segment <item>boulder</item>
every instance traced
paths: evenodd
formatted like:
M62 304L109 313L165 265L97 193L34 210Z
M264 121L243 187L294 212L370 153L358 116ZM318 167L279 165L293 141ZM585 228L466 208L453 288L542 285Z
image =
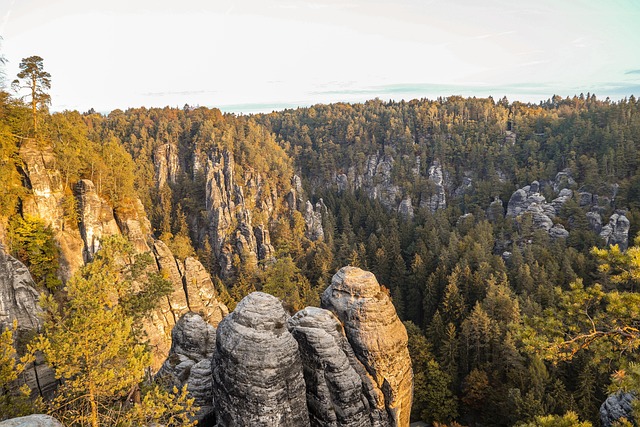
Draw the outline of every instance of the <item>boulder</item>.
M344 325L345 334L354 351L355 355L369 373L384 396L384 404L393 425L405 427L409 425L410 410L412 401L413 375L407 345L408 341L406 329L398 317L388 294L378 283L374 275L355 267L343 267L333 276L331 284L323 293L321 299L322 307L331 310Z
M619 392L609 396L601 406L599 411L602 424L602 427L611 427L615 421L625 418L630 422L635 423L635 421L632 415L633 411L633 401L635 398L632 393Z
M3 421L0 422L0 427L64 427L64 425L54 418L48 415L37 414L27 416L15 418Z

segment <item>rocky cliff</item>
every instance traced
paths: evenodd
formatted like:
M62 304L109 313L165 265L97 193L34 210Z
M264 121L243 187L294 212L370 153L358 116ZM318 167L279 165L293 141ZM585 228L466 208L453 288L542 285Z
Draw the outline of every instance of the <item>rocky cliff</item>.
M163 301L145 326L154 354L153 366L156 370L167 356L171 342L170 333L179 318L188 311L199 313L209 322L215 325L228 313L226 306L218 301L211 278L199 261L189 257L183 261L177 260L165 244L151 235L151 226L140 200L132 195L115 208L99 194L93 182L87 179L80 180L75 184L73 193L64 193L64 186L51 145L37 143L33 140L26 140L19 151L23 163L22 174L29 191L22 200L22 214L36 216L43 219L53 229L56 242L60 249L60 277L64 282L80 267L91 260L100 247L100 240L107 236L123 234L133 245L137 253L151 252L155 259L156 271L162 272L173 284L174 289L170 297ZM177 171L175 163L175 150L165 149L166 168L161 175L169 182L174 182ZM268 233L261 235L262 251L268 253L270 245ZM8 305L16 308L19 302L9 300ZM76 212L66 212L70 206L76 205Z
M26 266L16 259L7 254L0 244L0 330L13 327L14 321L17 325L17 340L23 335L29 335L34 331L39 331L42 326L42 310L38 303L40 295L35 288L35 284ZM56 381L54 373L44 362L39 354L35 361L27 366L19 381L24 383L41 395L46 395L56 388Z
M218 153L214 153L208 158L205 169L206 183L206 208L208 219L206 230L221 277L226 278L232 277L235 272L234 255L239 256L241 262L251 268L257 267L258 261L271 259L275 251L271 245L268 228L261 224L253 224L254 213L261 213L263 217L269 218L278 203L278 195L275 189L270 191L263 181L263 177L246 167L241 182L237 182L235 161L232 153L226 149Z
M31 139L27 139L21 146L19 152L23 167L21 171L28 194L21 199L22 211L23 215L29 215L38 217L44 220L47 225L51 226L60 250L60 265L59 276L64 281L68 280L75 271L84 264L83 249L84 243L80 235L77 224L73 220L71 215L65 215L64 203L67 197L73 197L64 193L64 184L57 166L52 147L46 144L40 144Z

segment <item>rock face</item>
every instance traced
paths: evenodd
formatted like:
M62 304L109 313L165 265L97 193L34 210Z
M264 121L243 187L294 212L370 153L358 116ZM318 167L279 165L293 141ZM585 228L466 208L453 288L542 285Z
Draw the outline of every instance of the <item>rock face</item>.
M398 213L404 218L409 219L413 219L414 215L414 207L413 209L412 201L410 197L405 197L407 198L403 199L398 208Z
M327 208L321 198L321 200L314 207L309 200L305 205L304 218L307 230L305 234L311 241L324 240L324 232L322 224L322 214L327 212Z
M211 416L213 412L213 398L211 368L211 358L215 349L216 331L214 327L197 314L189 312L181 317L172 330L172 343L169 355L156 375L156 379L180 388L186 384L191 397L195 399L194 405L201 408L196 417L199 421Z
M75 187L75 191L78 203L80 233L85 244L83 255L85 262L91 261L96 253L100 248L100 241L103 237L120 234L120 230L116 222L111 205L105 200L99 196L92 181L84 179L78 182Z
M137 198L131 202L131 206L126 208L121 206L115 209L114 215L118 226L123 235L125 235L133 245L137 253L143 253L151 250L149 244L152 239L151 234L152 227L150 221L146 215L144 207L140 199Z
M166 245L157 239L154 243L154 253L159 271L173 283L174 287L173 293L166 298L160 301L159 306L152 314L152 318L145 326L153 352L155 363L151 366L156 369L169 352L171 330L183 314L191 311L196 312L212 325L217 325L228 312L227 307L217 299L217 295L210 277L200 262L194 258L189 257L183 262L176 259Z
M65 194L63 190L63 181L60 173L56 168L56 160L51 145L40 146L35 140L26 139L21 146L19 153L23 164L23 168L26 185L30 190L29 194L21 198L23 214L39 217L54 230L55 238L60 248L60 269L58 273L63 282L68 280L74 272L82 266L84 262L82 254L83 242L77 229L77 224L71 224L64 214L64 202L66 197L72 197Z
M633 400L635 399L633 394L620 392L615 394L610 395L600 407L600 417L603 427L611 427L614 422L622 418L625 418L633 423L634 421L632 414L633 409L632 404Z
M352 191L361 190L366 193L369 198L380 201L382 205L389 210L397 210L402 194L401 188L394 183L392 177L392 171L395 161L393 157L389 155L378 153L368 155L362 172L357 172L355 167L352 166L348 168L347 173L334 173L333 181L339 192L348 190Z
M302 427L310 425L305 396L305 383L303 377L303 370L297 343L287 328L288 316L277 298L260 292L254 292L243 299L237 306L235 311L220 322L217 329L216 346L212 362L213 372L213 387L217 425L221 427L233 426L294 427Z
M630 227L630 223L627 217L622 212L617 212L611 215L608 225L603 226L599 236L604 239L607 245L619 245L621 250L626 250L628 246L628 236Z
M42 310L38 303L39 295L31 276L26 266L16 259L5 253L0 245L0 330L12 327L13 321L17 322L17 328L18 338L21 334L39 330L42 326ZM34 362L27 365L21 379L33 390L37 390L42 395L47 395L56 388L56 381L54 371L46 365L39 355Z
M256 267L261 255L268 256L271 248L270 244L265 247L259 247L258 240L263 244L269 240L268 229L263 227L252 227L252 212L257 210L266 213L268 217L274 210L278 197L275 191L267 191L263 184L261 176L248 169L242 178L243 184L236 183L234 157L227 149L217 154L213 154L208 160L205 168L206 184L206 209L208 213L208 224L207 233L216 260L220 277L227 278L233 276L234 272L233 260L234 255L238 255L244 264ZM255 208L251 210L245 202L245 189L250 199L255 201ZM256 235L256 230L260 235Z
M156 172L156 180L157 188L161 188L167 184L167 182L174 184L176 183L179 170L179 165L178 150L175 144L171 143L166 143L159 146L155 149L153 158Z
M344 330L338 319L330 311L313 307L307 307L294 315L288 322L289 329L299 345L304 371L307 393L307 403L311 425L315 427L360 426L386 426L390 423L384 406L384 397L372 378L356 357L345 335Z
M446 195L444 185L444 175L440 164L436 159L429 168L428 173L428 178L431 183L433 183L435 190L433 194L421 196L420 207L426 207L432 212L436 212L437 210L446 208Z
M65 427L59 421L48 415L36 414L23 417L15 418L0 422L0 427Z
M42 325L42 320L40 317L42 310L38 303L40 294L36 291L34 282L26 266L16 259L4 252L4 248L0 245L0 330L11 326L15 320L18 324L18 328L22 330L38 330Z
M388 296L382 289L373 274L354 267L344 267L333 277L331 285L323 292L321 300L322 306L334 312L343 324L346 336L353 349L356 356L374 380L377 387L381 390L384 397L384 406L393 425L405 427L409 425L409 421L412 398L412 385L413 377L407 345L408 340L406 330L398 317Z

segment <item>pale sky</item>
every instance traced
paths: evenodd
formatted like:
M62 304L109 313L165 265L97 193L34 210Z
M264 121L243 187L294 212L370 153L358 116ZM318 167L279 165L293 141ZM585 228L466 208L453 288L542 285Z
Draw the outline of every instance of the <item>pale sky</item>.
M590 92L617 99L633 94L640 97L640 0L412 0L394 1L372 0L102 0L0 0L0 35L3 39L0 52L10 61L4 68L9 82L15 77L20 59L33 55L43 56L45 69L52 74L52 110L74 109L107 112L115 108L196 105L218 107L226 111L247 113L338 101L356 102L377 97L384 100L457 95L501 98L537 102L557 94L564 96Z

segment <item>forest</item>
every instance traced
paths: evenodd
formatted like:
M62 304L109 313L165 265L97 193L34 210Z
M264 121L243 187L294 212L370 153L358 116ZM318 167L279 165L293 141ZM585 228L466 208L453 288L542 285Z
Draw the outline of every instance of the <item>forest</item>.
M432 100L384 101L377 99L358 104L338 103L246 116L223 113L211 107L117 109L107 114L74 111L48 112L46 84L29 87L23 99L5 87L0 94L0 220L6 249L27 266L39 288L47 314L44 335L16 342L9 327L0 338L0 382L4 391L27 362L30 351L40 350L69 377L53 404L5 392L0 399L1 414L26 413L39 409L73 420L73 400L84 393L85 384L94 384L113 417L132 385L144 381L141 367L148 363L144 335L137 325L168 291L162 277L153 277L145 291L131 296L138 269L118 270L118 257L134 257L127 241L109 241L94 259L68 280L59 277L59 251L51 227L24 213L24 197L28 192L20 150L29 138L52 150L65 193L64 214L71 224L78 219L73 190L80 180L91 179L100 195L116 209L126 210L139 197L149 218L152 233L166 244L179 260L195 256L214 278L215 287L230 310L245 296L256 289L280 297L290 312L319 303L319 296L339 268L348 264L372 271L389 292L396 310L407 328L414 375L412 419L440 426L600 426L599 407L610 394L639 390L640 298L640 191L640 104L635 97L615 101L585 94L564 98L555 96L536 104L454 96ZM263 225L269 231L273 253L250 263L248 255L234 248L226 262L221 228L211 229L210 162L231 153L235 166L235 177L253 226ZM120 369L141 374L121 377L114 371L83 374L72 351L80 351L65 332L78 327L91 341L98 326L119 338ZM184 391L144 388L140 409L123 411L122 426L150 419L183 426L191 407ZM541 226L539 211L510 214L514 192L525 187L540 200L556 200L565 188L573 194L557 206L548 228ZM629 221L624 241L608 241L602 230L622 215ZM118 294L118 309L107 316L91 311L112 298L111 292ZM320 218L320 223L311 231L308 218ZM158 414L171 401L174 413ZM103 292L105 282L114 289ZM555 235L549 229L567 230Z

